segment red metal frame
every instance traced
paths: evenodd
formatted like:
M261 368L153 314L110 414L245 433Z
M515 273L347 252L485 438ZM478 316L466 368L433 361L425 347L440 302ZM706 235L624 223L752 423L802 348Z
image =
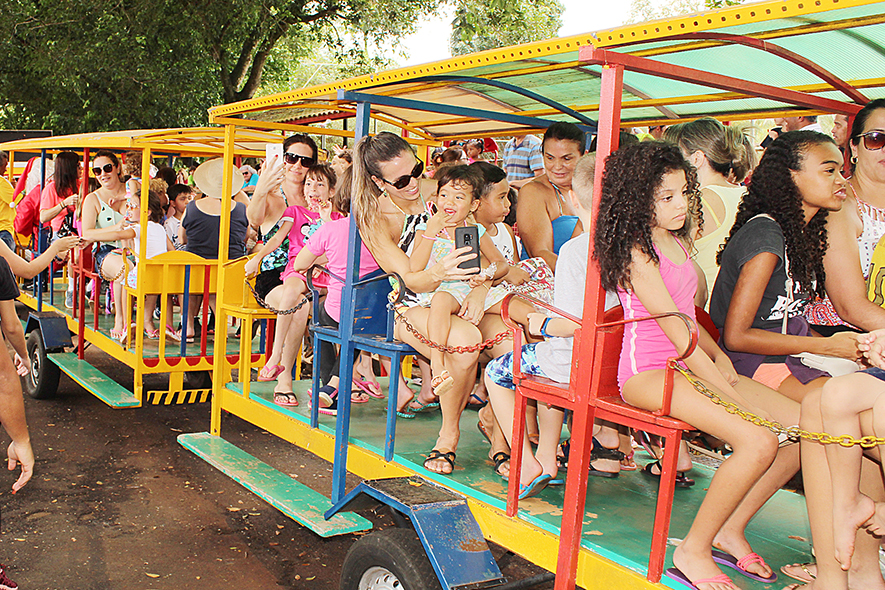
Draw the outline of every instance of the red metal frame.
M750 97L764 98L807 108L833 113L852 115L861 109L862 105L843 102L797 91L767 85L686 67L601 49L590 46L582 46L579 51L579 60L583 63L597 65L621 65L627 70L650 75L723 90L743 93ZM600 108L603 109L604 100L600 100Z
M515 408L512 427L510 475L508 488L507 515L514 518L518 510L518 497L527 399L533 399L572 411L572 437L561 527L555 590L570 590L574 588L587 488L590 448L594 420L603 420L623 425L663 437L665 442L649 560L647 578L654 583L660 581L663 571L677 472L678 450L682 432L693 429L691 425L669 416L676 363L690 355L698 344L698 328L696 323L683 313L672 312L635 319L622 319L621 308L615 308L605 314L605 322L596 322L593 362L581 364L590 367L591 378L589 385L579 386L575 383L577 359L583 358L578 348L573 351L571 382L567 387L549 380L523 374L519 360L522 346L522 328L514 324L509 315L509 301L517 294L509 294L502 303L502 317L512 331L514 344L513 379L515 386ZM668 360L660 409L653 412L631 406L621 399L616 379L624 324L657 320L666 317L680 317L690 332L689 342L680 356ZM582 325L581 320L542 302L524 297L535 305L549 310ZM575 334L575 343L583 342L579 329Z

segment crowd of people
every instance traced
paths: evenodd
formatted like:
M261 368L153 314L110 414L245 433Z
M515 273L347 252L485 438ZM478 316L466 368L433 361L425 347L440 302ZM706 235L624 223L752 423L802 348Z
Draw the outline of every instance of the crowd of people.
M751 413L811 431L859 437L882 434L880 405L885 403L885 317L883 287L885 216L885 100L874 100L852 119L837 115L830 137L813 117L785 118L759 147L741 130L709 118L651 129L647 142L623 133L620 149L598 165L582 129L568 123L553 123L541 139L519 135L505 144L501 167L482 158L485 143L479 139L439 152L428 171L406 139L388 132L368 136L323 163L314 139L300 133L285 139L282 156L227 171L234 179L230 193L222 192L225 162L214 158L180 176L171 169L143 170L140 153L96 152L90 165L93 185L82 188L79 157L69 151L57 154L46 187L19 188L38 204L5 220L0 189L0 267L0 316L0 325L25 371L28 359L5 304L17 295L11 273L26 277L70 249L92 247L96 272L109 284L115 319L112 337L129 339L132 312L123 305L125 285L135 286L139 261L125 277L124 258L145 240L148 258L178 248L212 260L218 257L220 214L230 199L229 259L253 255L244 267L262 301L280 311L274 340L257 380L275 382L274 402L282 406L299 405L291 380L309 317L307 274L315 264L324 264L329 274L314 272L311 282L325 293L317 323L336 328L341 316L342 284L329 276L346 274L348 218L352 211L363 242L359 276L382 270L402 277L392 288L405 291L394 335L417 350L420 390L398 383L397 415L401 420L439 409L441 427L423 466L434 473L451 474L457 461L462 412L475 406L495 473L507 479L511 444L523 445L519 498L534 496L564 480L556 474L568 464L568 441L562 442L564 411L544 404L532 404L523 441L512 441L514 355L508 340L484 348L479 344L505 330L500 305L508 291L537 296L574 315L581 315L589 257L598 263L608 309L620 306L626 319L679 310L693 319L708 312L719 340L701 328L698 347L684 362L673 389L672 415L696 427L710 444L728 449L667 575L688 587L709 590L736 588L717 563L758 581L774 582L778 575L750 546L743 532L752 517L802 466L817 562L785 565L781 570L809 588L885 588L878 570L878 536L885 531L883 477L861 477L862 471L877 470L878 450L784 439L704 399L703 388ZM685 347L688 336L678 319L632 324L625 332L617 378L625 402L647 410L659 410L667 359ZM519 356L523 372L568 384L576 323L539 313L527 301L515 298L509 316L524 327L527 341ZM595 427L590 474L609 478L636 468L630 432L602 421ZM19 392L7 387L0 402L0 418L13 440L8 456L24 468L15 490L25 483L33 465ZM18 258L6 238L24 212L48 226L51 249L31 263ZM199 297L192 296L180 327L155 325L156 298L144 303L146 336L194 340ZM323 345L319 412L336 416L339 388L337 351ZM370 354L355 354L352 403L383 397ZM677 485L691 487L691 458L684 444L679 450ZM596 166L605 165L594 233L589 232ZM660 450L650 438L635 434L654 456L642 472L660 478ZM138 224L144 182L149 183L147 227ZM15 369L0 359L0 376L12 379ZM474 236L476 247L459 247L458 235ZM102 284L95 282L88 296L98 299Z

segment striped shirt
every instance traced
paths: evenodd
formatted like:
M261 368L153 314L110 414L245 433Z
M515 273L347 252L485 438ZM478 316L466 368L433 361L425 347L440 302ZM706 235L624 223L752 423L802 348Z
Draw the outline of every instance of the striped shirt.
M543 170L543 161L540 140L531 135L526 135L520 144L516 145L516 138L511 139L506 145L503 152L503 159L504 167L507 173L507 178L509 182L535 177L534 171Z

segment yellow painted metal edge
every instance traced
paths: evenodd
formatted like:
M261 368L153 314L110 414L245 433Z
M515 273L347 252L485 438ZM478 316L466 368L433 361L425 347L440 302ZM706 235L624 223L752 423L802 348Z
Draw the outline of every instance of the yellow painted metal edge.
M525 59L533 59L575 51L582 46L592 44L598 47L613 47L628 41L650 41L680 33L706 31L784 18L794 18L836 9L843 9L874 4L878 0L773 0L736 6L679 17L624 26L613 29L495 49L435 62L356 77L326 84L213 107L209 109L209 121L215 123L217 117L261 110L274 106L333 93L340 89L351 90L386 83L407 81L422 76L451 73L496 63L508 63Z
M334 436L318 429L314 430L302 421L290 417L223 387L218 387L219 394L212 400L219 412L223 409L284 440L331 462L334 456ZM468 503L486 538L502 545L526 559L551 571L555 570L559 537L517 518L509 519L503 511L478 501L468 498ZM602 588L660 589L661 586L648 582L645 577L582 548L578 560L577 584L585 589ZM380 457L365 449L350 444L348 452L349 471L364 479L410 476L415 472L395 463L387 463Z

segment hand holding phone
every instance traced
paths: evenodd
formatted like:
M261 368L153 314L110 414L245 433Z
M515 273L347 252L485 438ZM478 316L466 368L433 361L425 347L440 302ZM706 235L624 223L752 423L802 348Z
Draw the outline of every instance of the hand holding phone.
M280 143L267 143L266 146L266 160L269 161L276 155L280 161L282 159L283 151L283 145Z
M457 268L468 270L472 268L478 273L481 267L480 258L479 232L477 226L471 226L467 227L455 227L455 241L456 249L464 247L470 247L474 257L459 264Z

